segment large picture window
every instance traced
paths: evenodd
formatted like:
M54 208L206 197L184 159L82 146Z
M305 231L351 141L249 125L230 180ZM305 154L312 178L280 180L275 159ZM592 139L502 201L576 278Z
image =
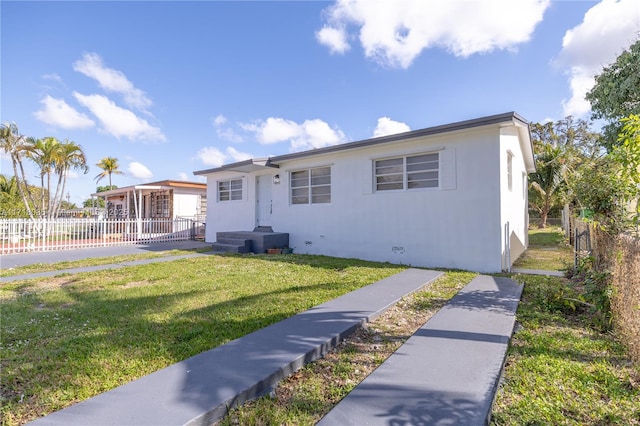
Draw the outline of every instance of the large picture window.
M425 154L387 159L380 160L376 160L374 165L375 169L375 187L377 191L414 189L425 188L439 188L439 153Z
M231 201L242 200L242 179L232 180L218 181L218 201Z
M290 172L290 184L291 190L290 194L291 204L306 204L331 203L331 167L320 167L318 168L307 169Z

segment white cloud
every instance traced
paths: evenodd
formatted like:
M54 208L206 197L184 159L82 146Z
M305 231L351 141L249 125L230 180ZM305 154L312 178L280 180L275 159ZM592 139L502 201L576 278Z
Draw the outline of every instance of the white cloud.
M424 49L435 47L443 48L457 56L465 57L477 53L484 53L499 49L514 49L517 45L528 41L549 5L550 0L486 0L482 1L416 0L375 1L365 0L337 0L334 5L325 10L328 22L316 34L317 40L330 48L331 52L342 53L348 49L349 26L357 28L358 37L367 57L385 66L407 68Z
M196 156L203 164L215 167L219 167L225 164L247 160L253 158L251 154L240 152L232 147L227 147L224 153L217 148L213 147L204 147L197 152Z
M45 80L50 80L58 83L62 83L63 82L61 77L59 75L54 73L55 74L45 74L40 77Z
M159 128L151 125L145 120L137 116L129 110L119 107L112 101L106 97L101 95L84 95L74 91L74 96L78 102L90 110L98 119L106 132L117 138L126 137L131 140L154 141L165 141L166 137Z
M618 55L636 40L640 31L640 10L637 0L604 0L588 10L580 24L566 32L563 41L563 48L555 61L557 65L567 68L572 96L567 100L563 101L564 114L581 117L590 111L590 103L584 99L586 94L593 86L595 82L594 76L600 73L604 67L614 62Z
M187 181L189 180L189 176L184 172L179 172L178 175L178 179L182 181Z
M382 117L377 120L377 125L374 131L373 137L378 137L390 135L400 133L407 132L411 130L409 126L405 123L392 120L388 117Z
M221 139L227 140L235 143L239 143L243 142L242 136L236 133L235 129L228 127L223 129L223 127L228 121L227 117L221 114L212 119L212 122L215 128L218 135Z
M293 121L280 118L269 117L266 121L259 121L249 124L241 124L241 127L245 130L256 133L258 140L262 144L272 144L290 140L299 136L301 132L300 126Z
M214 147L204 147L198 151L196 155L199 160L205 165L216 167L221 166L226 163L226 155L218 149Z
M344 134L341 130L332 128L325 122L319 119L307 120L300 124L287 119L270 117L266 120L248 124L240 124L243 129L254 133L261 144L273 144L281 142L290 142L290 147L291 151L299 151L307 149L319 148L346 142L347 140Z
M336 28L328 26L325 26L315 34L318 42L325 45L329 48L331 53L343 54L351 48L347 40L347 35L343 28Z
M130 163L127 170L130 175L135 178L146 181L150 180L153 176L152 172L144 165L136 161Z
M212 120L215 127L219 127L227 123L227 119L224 115L220 114L219 115L213 118L213 120Z
M227 156L233 160L235 162L237 162L251 159L252 155L248 153L244 153L238 151L232 147L227 147L226 152Z
M226 128L224 129L217 129L217 133L220 138L228 141L236 143L240 143L243 142L243 138L241 135L237 134L235 130L231 128Z
M66 129L71 129L88 128L95 125L94 121L85 115L77 111L62 99L57 99L48 95L40 101L43 106L43 108L35 112L34 116L39 120L50 125Z
M74 70L96 80L103 89L108 92L115 92L123 95L125 103L129 106L141 110L145 110L152 106L152 102L143 91L135 87L122 72L105 66L101 57L95 53L85 53L80 60L76 61L73 65Z

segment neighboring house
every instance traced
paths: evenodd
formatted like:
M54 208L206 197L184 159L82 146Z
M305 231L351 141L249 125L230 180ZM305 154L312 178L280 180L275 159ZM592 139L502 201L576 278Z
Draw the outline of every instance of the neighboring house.
M485 272L507 270L528 245L527 175L535 170L529 123L514 112L471 120L265 159L243 161L193 173L206 176L208 197L206 241L214 242L222 232L272 229L289 235L289 244L297 253L318 254L429 267L455 268Z
M196 218L206 216L206 199L207 185L202 183L168 180L119 188L93 194L91 196L104 198L107 218L157 219Z

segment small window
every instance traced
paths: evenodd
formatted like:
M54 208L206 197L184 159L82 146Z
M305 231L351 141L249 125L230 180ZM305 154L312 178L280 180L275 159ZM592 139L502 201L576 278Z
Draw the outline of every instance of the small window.
M291 204L306 204L331 203L331 167L321 167L310 169L292 171L290 175L290 183L291 191L290 196Z
M232 180L218 181L218 201L231 201L242 200L242 179Z
M429 188L439 188L439 153L426 154L380 160L375 160L375 186L377 191Z

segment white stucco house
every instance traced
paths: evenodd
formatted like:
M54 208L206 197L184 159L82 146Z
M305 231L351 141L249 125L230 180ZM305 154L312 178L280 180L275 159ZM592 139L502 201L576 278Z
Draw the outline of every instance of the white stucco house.
M207 177L207 216L206 241L214 242L234 231L274 231L288 234L288 244L298 253L363 259L426 267L455 268L489 273L507 270L528 245L527 175L535 170L529 123L514 112L485 117L313 150L239 162L193 173ZM227 246L238 242L226 239Z
M206 215L206 201L207 185L203 183L172 180L161 181L123 187L107 191L92 194L93 197L99 197L105 199L106 217L111 218L152 219L163 219L192 218Z

